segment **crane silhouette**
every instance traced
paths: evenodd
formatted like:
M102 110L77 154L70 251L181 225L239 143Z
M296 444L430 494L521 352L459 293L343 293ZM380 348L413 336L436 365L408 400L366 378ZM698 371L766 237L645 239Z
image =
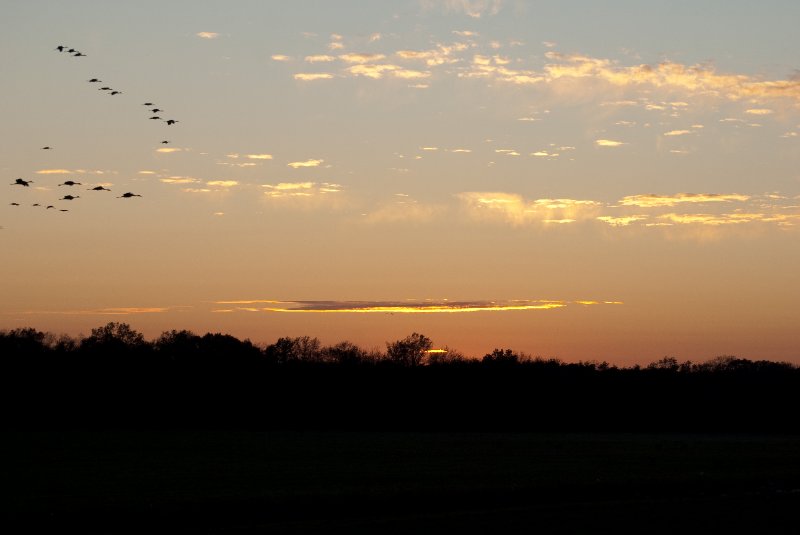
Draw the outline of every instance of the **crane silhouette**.
M141 195L136 194L129 192L127 192L122 195L122 196L116 198L124 198L141 197Z
M11 202L10 205L13 206L20 206L19 203L13 202Z
M106 188L101 185L100 186L96 186L92 188L89 188L88 191L111 191L111 190Z
M112 95L122 94L122 92L121 91L113 90L115 91L111 91L110 95L114 96Z
M93 79L88 80L88 82L93 83L95 83L102 82L102 81L96 78L91 78Z
M59 186L66 186L83 185L80 183L76 182L69 180L68 180L63 183L58 185Z
M20 185L25 187L29 187L29 184L34 182L31 180L24 180L21 178L17 178L14 183L10 184L13 185Z
M172 125L180 121L170 119L168 120L166 120L166 122L168 125Z
M79 196L66 195L60 199L58 200L69 200L69 201L80 198Z

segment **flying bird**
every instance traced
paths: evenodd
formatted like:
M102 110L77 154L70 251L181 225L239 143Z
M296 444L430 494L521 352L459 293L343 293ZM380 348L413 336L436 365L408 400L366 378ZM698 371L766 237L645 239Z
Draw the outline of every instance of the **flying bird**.
M73 57L85 57L86 55L80 52L75 52L77 53L73 54Z
M157 116L153 116L148 119L152 120L161 120L161 117Z
M62 198L58 200L73 200L79 198L79 196L66 195Z
M10 205L13 206L20 206L19 203L13 202L11 202Z
M149 102L145 102L144 104L143 102L143 105L148 106L153 106L153 103Z
M91 83L97 83L102 81L96 78L93 78L87 81Z
M13 185L19 185L27 187L29 187L29 184L34 182L31 180L24 180L21 178L17 178L14 183L10 184Z
M63 45L59 45L61 46L57 46L55 50L58 50L60 52L64 52L64 51L67 47Z
M61 212L67 212L70 210L66 209L60 209Z
M110 91L113 89L109 87L102 87L100 88L99 89L99 90L106 91Z
M161 144L168 144L171 142L167 140L163 140L162 142L161 140Z
M122 92L120 91L115 91L117 90L113 91L109 94L111 95L114 96L112 95L122 94Z
M171 120L166 120L166 122L169 126L170 125L174 124L180 121L169 119Z
M49 205L45 208L48 209L53 209L56 208L52 205Z
M77 52L74 48L70 48L66 51L71 54L72 53Z
M116 198L124 198L141 197L141 195L136 194L129 192L127 192L122 195L122 196Z
M92 191L112 191L102 186L96 186L87 190Z
M52 150L52 147L48 146L44 146L43 148L42 146L42 150Z
M63 183L58 185L59 186L68 186L81 185L83 184L79 183L69 180L68 180Z
M36 207L40 207L41 205L39 203L35 203L31 206Z
M158 113L162 111L165 111L163 110L158 108L154 108L150 111L153 113Z

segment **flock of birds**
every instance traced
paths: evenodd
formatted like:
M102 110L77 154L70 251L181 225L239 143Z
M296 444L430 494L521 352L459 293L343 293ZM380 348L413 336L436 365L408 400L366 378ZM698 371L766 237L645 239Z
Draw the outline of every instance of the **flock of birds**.
M146 102L142 104L147 107L150 115L149 120L159 120L164 122L169 126L174 125L180 121L173 119L163 119L160 115L164 110L158 107L153 102ZM58 45L55 50L61 53L66 53L73 57L86 57L86 55L76 49L62 45ZM35 181L18 178L9 185L28 188ZM105 92L112 96L121 95L122 91L107 86L103 86L98 89ZM72 180L67 180L57 186L65 186L69 188L84 185L80 182ZM98 192L102 191L109 192L112 191L103 185L97 185L86 190ZM72 201L80 198L79 195L67 194L57 200L61 201ZM130 192L126 192L116 198L129 199L135 197L141 197L141 195ZM53 204L48 204L44 206L45 210L53 209L62 212L68 212L69 210L65 208L58 208ZM102 83L102 80L95 78L88 79L88 83ZM53 147L48 145L41 147L41 150L53 150ZM9 205L18 207L22 205L18 202L14 201ZM42 207L42 203L33 203L31 207ZM163 139L160 143L165 145L171 142Z

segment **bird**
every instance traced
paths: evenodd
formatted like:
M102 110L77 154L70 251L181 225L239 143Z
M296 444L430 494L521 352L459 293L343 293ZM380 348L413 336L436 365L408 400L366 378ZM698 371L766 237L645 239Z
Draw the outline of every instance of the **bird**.
M124 198L141 197L141 195L136 194L129 192L127 192L122 195L122 196L116 198Z
M60 199L58 200L73 200L79 198L79 196L66 195Z
M77 52L74 48L70 48L66 51L69 53L72 53Z
M97 83L102 81L96 78L93 78L87 81L91 83Z
M91 191L111 191L111 190L106 188L101 185L102 186L96 186L87 190Z
M73 53L73 57L85 57L86 55L80 52L75 51L77 52L74 55Z
M163 140L162 142L161 140L161 144L168 144L171 142L167 140Z
M45 208L48 209L53 209L56 208L52 205L49 205Z
M14 183L10 184L13 185L20 185L25 187L29 187L29 184L34 182L31 180L24 180L21 178L17 178Z
M70 210L66 209L60 209L61 212L67 212Z
M174 124L180 121L169 119L171 120L166 120L166 122L169 126L170 125Z
M161 120L161 117L157 116L153 116L148 119L152 120Z
M39 203L35 203L31 206L36 207L40 207L41 205Z
M11 202L10 205L13 206L20 206L19 203L13 202Z
M145 102L144 104L143 102L143 105L148 106L153 106L153 103L149 102Z
M123 92L119 91L113 90L115 91L111 91L110 95L114 96L112 95L123 94L121 93Z
M52 150L52 147L48 146L44 146L43 148L42 146L42 150Z
M99 89L99 90L106 91L110 91L113 89L109 87L102 87L100 88Z
M60 52L64 52L64 51L67 47L63 45L59 45L61 46L57 46L55 50L58 50Z
M79 183L69 180L68 180L58 186L68 186L81 185L83 184Z
M150 111L153 113L157 113L163 111L163 110L158 108L154 108Z

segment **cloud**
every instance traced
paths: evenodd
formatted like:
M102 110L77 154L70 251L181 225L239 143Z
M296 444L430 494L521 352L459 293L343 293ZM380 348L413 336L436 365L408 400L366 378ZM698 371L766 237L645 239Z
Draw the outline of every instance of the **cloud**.
M280 54L276 54L271 56L271 59L275 61L282 62L287 62L293 59L289 56Z
M662 135L670 137L675 136L680 136L687 135L693 133L689 130L674 130L666 132Z
M362 64L369 63L381 60L387 57L383 54L355 53L350 53L344 54L338 56L341 60L347 63L353 63Z
M245 157L249 159L262 160L272 160L273 156L270 154L249 154Z
M216 32L210 32L202 31L204 32L199 32L195 34L197 36L204 39L214 39L218 38L220 34Z
M501 301L451 301L447 300L437 301L430 300L416 301L314 301L310 300L294 301L255 300L251 301L232 302L222 301L214 304L239 304L270 305L259 308L265 312L294 313L342 313L417 314L491 312L514 311L547 310L562 308L570 305L568 301L518 299ZM586 300L572 302L581 305L619 304L619 302L606 302Z
M423 7L430 9L438 7L445 12L451 12L462 13L472 18L480 18L485 15L494 15L498 13L502 7L503 1L499 0L422 0Z
M536 223L556 223L565 224L595 218L602 205L600 202L591 200L580 200L564 198L554 199L547 198L528 200L517 194L500 192L464 192L456 195L469 215L478 219L498 220L517 225Z
M424 61L427 66L431 67L446 64L451 64L460 61L453 57L456 53L469 49L469 45L462 43L453 43L449 45L439 44L433 49L419 51L411 50L399 50L394 54L404 60L413 61Z
M619 141L604 139L597 139L595 142L596 145L600 147L617 147L622 146L627 144L627 143Z
M750 196L738 194L721 194L707 193L703 194L685 193L681 193L674 195L641 194L623 197L618 203L623 206L652 207L658 207L673 206L684 203L700 203L743 202L749 200Z
M185 184L198 183L201 181L197 178L182 176L173 176L159 179L161 182L171 184Z
M773 114L775 112L771 109L757 108L753 109L749 109L745 110L746 114L762 116L767 115Z
M334 75L329 73L297 73L293 75L294 80L307 81L325 80L334 78Z
M336 61L337 58L335 56L325 55L309 55L304 58L305 61L309 63L330 62Z
M300 168L317 167L325 161L321 159L309 159L309 160L293 162L288 163L287 166L291 167L295 169Z
M163 147L165 148L160 148L156 149L156 152L161 153L172 153L184 151L180 148L168 147Z
M608 216L600 216L596 218L596 219L606 223L614 227L618 227L627 226L637 221L642 221L648 219L648 215L634 215L632 216L622 216L618 217Z
M115 316L120 315L148 314L161 313L167 312L176 308L184 308L182 307L113 307L109 308L90 309L80 310L44 311L26 311L25 314L34 315L75 315L80 316L85 315L89 316L100 315L98 316L111 315Z
M158 174L154 171L146 170L145 170L138 171L138 174L145 175L153 175Z
M212 181L207 181L206 184L210 186L220 187L224 188L228 188L233 187L239 185L239 182L234 180L214 180Z
M75 172L70 170L64 169L44 169L36 171L36 174L75 174Z
M343 189L341 185L333 183L299 182L283 182L276 184L266 184L261 186L266 189L264 193L267 197L274 198L295 198L324 196L331 194L340 193Z

